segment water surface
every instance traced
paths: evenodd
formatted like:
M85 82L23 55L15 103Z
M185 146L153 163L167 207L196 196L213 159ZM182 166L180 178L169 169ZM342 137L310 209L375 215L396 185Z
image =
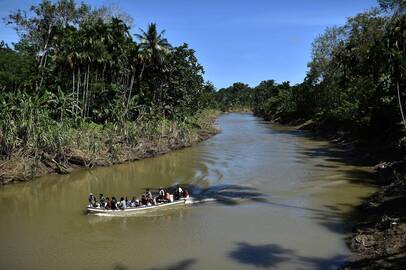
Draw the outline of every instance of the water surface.
M196 146L181 150L159 157L111 167L76 171L69 175L50 175L29 183L0 187L0 269L169 269L333 269L342 262L349 253L345 243L348 228L344 218L359 201L374 189L364 184L371 180L371 168L361 165L342 149L337 149L327 142L313 138L294 129L265 122L249 114L230 114L219 117L218 123L222 133ZM120 196L131 196L140 194L147 188L155 188L174 185L176 183L188 184L198 198L217 200L198 205L178 207L137 216L123 217L102 217L85 215L84 210L89 192Z

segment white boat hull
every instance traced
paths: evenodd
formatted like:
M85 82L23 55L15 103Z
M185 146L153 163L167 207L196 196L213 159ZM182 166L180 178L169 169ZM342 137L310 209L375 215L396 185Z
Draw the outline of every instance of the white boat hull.
M98 207L88 206L87 209L88 213L91 214L106 216L120 216L134 214L138 213L142 213L172 206L188 204L192 200L189 198L187 199L183 199L167 203L160 203L155 205L147 206L130 207L125 209L114 210L106 209Z

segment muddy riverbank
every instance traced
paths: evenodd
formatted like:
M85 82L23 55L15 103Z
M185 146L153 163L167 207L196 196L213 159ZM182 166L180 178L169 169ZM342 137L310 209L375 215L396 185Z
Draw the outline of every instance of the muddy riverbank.
M393 162L391 163L381 163L376 169L382 180L379 190L365 200L356 210L356 221L352 235L347 242L353 252L351 259L343 269L349 270L364 269L403 269L406 262L406 186L405 179L406 169L405 162Z
M34 153L20 149L11 156L5 157L0 157L0 185L28 181L51 173L64 174L71 173L74 169L87 168L104 167L162 155L175 150L191 146L208 139L219 131L215 128L215 120L219 113L218 111L208 111L196 116L195 122L189 125L180 126L175 123L168 122L170 126L164 131L159 130L149 136L136 138L134 142L124 139L118 135L112 138L101 135L89 133L83 134L82 140L87 140L89 146L84 148L73 145L62 154L55 155L43 151L38 153Z

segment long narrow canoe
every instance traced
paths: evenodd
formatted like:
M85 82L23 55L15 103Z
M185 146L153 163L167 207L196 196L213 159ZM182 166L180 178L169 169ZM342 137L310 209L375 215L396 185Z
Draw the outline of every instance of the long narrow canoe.
M124 209L116 210L112 210L98 207L94 207L89 205L87 208L88 213L93 214L107 216L118 216L139 213L145 213L145 212L159 209L177 205L187 204L191 202L191 198L186 198L188 199L182 199L167 203L159 203L155 205L147 206L129 207Z

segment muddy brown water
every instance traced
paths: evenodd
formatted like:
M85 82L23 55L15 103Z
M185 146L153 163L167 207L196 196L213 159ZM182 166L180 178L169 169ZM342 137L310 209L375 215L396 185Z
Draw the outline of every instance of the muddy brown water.
M345 240L348 235L347 215L360 200L372 192L373 188L363 183L372 180L370 167L360 165L343 150L291 128L265 122L249 114L235 114L222 115L217 121L222 133L198 145L159 157L111 167L76 171L69 175L50 175L28 183L0 187L0 269L179 269L334 269L343 262L349 253ZM103 217L86 215L84 211L88 193L103 193L107 196L129 196L141 194L148 187L171 186L177 183L187 184L194 194L205 203L157 211L145 214L125 217Z

